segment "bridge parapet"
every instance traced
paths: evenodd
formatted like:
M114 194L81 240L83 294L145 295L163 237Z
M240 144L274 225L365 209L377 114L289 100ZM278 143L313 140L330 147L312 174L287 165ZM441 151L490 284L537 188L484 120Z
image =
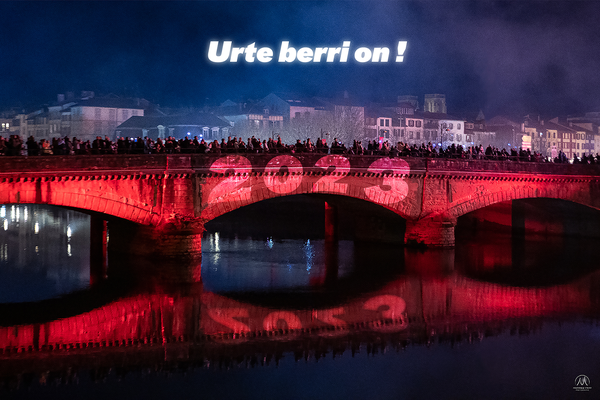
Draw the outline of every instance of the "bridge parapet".
M573 176L571 175L592 176L600 175L600 165L596 164L591 165L577 164L564 164L543 162L509 161L484 160L454 159L436 158L428 158L426 162L427 164L427 170L431 173L440 173L444 172L457 173L461 171L469 173L517 174L548 175Z
M233 154L226 153L222 154L151 154L129 155L97 155L0 157L0 176L25 173L61 175L67 173L92 173L98 171L136 171L148 173L155 171L177 170L198 173L209 172L215 161L225 156L244 157L251 162L253 172L262 172L269 161L278 156L287 155L298 159L307 172L315 172L321 169L316 165L318 160L327 155L315 153L301 153L261 154L245 153ZM550 175L570 175L593 176L600 175L600 165L568 164L510 161L456 159L411 157L395 158L407 162L411 173L454 173L465 172ZM351 172L366 172L376 160L389 157L373 156L339 155L343 159L348 160Z

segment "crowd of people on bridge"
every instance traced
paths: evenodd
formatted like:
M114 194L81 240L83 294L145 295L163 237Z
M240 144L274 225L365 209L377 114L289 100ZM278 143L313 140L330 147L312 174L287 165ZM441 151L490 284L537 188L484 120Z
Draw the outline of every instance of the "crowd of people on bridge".
M97 136L94 141L65 137L56 137L49 141L45 139L37 141L31 135L25 143L18 135L12 135L7 139L0 135L0 155L12 156L87 155L126 154L173 154L182 153L186 154L263 153L313 153L351 155L370 155L394 157L421 157L455 159L473 159L486 160L565 163L570 162L561 150L553 160L537 152L529 150L511 148L510 150L496 148L490 145L486 149L481 145L465 147L453 143L445 148L430 142L419 145L400 142L394 145L387 141L371 140L364 147L361 141L355 140L349 148L335 137L330 146L325 140L320 138L313 142L310 138L303 141L298 139L295 144L284 144L280 137L261 141L253 136L245 141L241 138L231 137L226 139L207 141L199 137L179 139L170 136L164 139L138 138L119 137L115 142L108 137ZM584 155L580 158L575 156L572 163L596 164L600 162L600 155Z

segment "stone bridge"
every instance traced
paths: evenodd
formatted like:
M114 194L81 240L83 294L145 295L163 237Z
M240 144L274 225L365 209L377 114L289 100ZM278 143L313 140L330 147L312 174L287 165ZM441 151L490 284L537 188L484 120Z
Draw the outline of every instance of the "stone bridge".
M321 194L346 196L370 202L390 210L406 219L405 242L437 246L454 246L454 227L458 217L496 203L518 199L545 198L568 200L596 209L600 208L600 166L499 161L404 158L310 154L279 154L183 155L10 157L0 157L0 204L23 203L55 205L88 211L105 218L117 217L147 227L148 236L161 236L156 249L181 255L200 250L200 237L206 222L238 208L267 199L298 194Z

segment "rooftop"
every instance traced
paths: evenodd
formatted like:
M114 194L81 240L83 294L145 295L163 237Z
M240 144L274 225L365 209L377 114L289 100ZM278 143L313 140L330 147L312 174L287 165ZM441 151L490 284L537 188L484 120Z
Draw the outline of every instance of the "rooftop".
M155 128L160 125L167 127L168 126L191 126L214 127L226 127L231 125L228 122L212 114L204 113L196 113L196 114L165 116L148 116L150 117L135 116L131 117L127 120L117 127L117 129L135 128L136 129L148 129Z

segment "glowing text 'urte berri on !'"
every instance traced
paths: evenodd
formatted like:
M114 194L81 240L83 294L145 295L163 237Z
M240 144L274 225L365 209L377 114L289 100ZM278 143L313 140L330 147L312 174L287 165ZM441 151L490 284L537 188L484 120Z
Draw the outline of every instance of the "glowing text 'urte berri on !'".
M397 42L395 58L390 58L391 52L389 47L359 47L351 50L351 41L343 41L341 47L303 47L297 48L291 45L289 41L282 41L277 57L271 47L257 47L255 42L243 47L234 47L232 41L210 41L208 52L208 60L214 63L230 63L243 62L252 63L256 62L263 63L268 63L275 60L280 63L290 63L294 62L307 63L347 63L351 53L355 61L361 63L386 63L392 60L396 62L403 62L407 44L406 40Z

